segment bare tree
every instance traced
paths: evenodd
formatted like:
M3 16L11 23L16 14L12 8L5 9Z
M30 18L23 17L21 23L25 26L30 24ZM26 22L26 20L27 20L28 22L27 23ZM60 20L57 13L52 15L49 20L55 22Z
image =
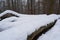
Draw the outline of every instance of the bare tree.
M60 0L58 0L59 3L58 12L60 15Z

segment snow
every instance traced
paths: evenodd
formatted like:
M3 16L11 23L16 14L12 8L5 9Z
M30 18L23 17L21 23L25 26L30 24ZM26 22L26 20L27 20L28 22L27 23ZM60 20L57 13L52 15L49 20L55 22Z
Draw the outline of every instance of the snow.
M16 12L9 10L5 11L4 12L0 14L0 16L2 16L7 13L12 13L21 17L16 18L18 17L10 17L5 19L1 21L0 22L0 28L2 31L0 33L0 40L27 40L27 36L31 34L33 32L39 28L44 25L46 25L52 22L54 22L54 20L58 19L60 16L53 14L49 15L43 14L45 15L31 15L19 14Z
M11 13L18 16L23 14L20 14L11 10L7 10L3 12L0 14L0 17L8 13Z
M1 21L0 22L0 27L1 31L12 27L10 26L14 24L13 22L14 22L19 18L15 17L9 17L11 18L7 18Z
M11 17L7 18L1 21L4 22L11 22L11 21L19 19L16 17Z
M53 28L45 34L44 34L37 40L60 40L60 19L59 19Z

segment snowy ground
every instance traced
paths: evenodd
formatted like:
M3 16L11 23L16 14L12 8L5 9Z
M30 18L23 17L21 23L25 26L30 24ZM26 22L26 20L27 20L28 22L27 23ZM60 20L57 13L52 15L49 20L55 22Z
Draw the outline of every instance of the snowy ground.
M44 25L46 25L52 22L60 17L60 15L54 15L56 14L48 15L43 14L45 15L31 15L19 14L13 11L9 10L5 11L4 12L0 14L0 17L7 13L10 13L20 16L19 18L15 17L10 17L5 19L1 21L0 22L0 32L1 30L0 35L0 40L27 40L27 36L31 34L33 32L39 28ZM59 22L60 22L60 21L59 20ZM57 24L58 24L58 23L57 22ZM40 40L40 39L39 38L39 40Z

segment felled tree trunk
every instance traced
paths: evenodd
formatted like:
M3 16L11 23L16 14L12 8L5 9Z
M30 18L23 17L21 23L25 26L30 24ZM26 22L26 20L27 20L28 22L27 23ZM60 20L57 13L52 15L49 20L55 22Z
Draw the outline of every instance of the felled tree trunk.
M43 26L41 27L30 35L28 35L27 40L37 40L39 37L40 36L43 34L44 34L50 29L54 26L57 20L55 20L55 21L48 24L46 25L48 26Z
M15 16L16 17L20 17L16 15L11 13L8 13L0 17L1 21L2 20L9 17Z

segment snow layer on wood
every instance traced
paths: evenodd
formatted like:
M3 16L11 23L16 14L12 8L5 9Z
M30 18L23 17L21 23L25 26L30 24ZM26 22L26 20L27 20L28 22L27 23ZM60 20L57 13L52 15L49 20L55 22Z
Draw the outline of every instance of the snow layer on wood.
M52 22L56 19L58 18L56 16L55 18L51 16L50 17L48 16L27 16L29 17L25 16L24 17L17 19L17 21L13 23L13 26L12 23L8 22L10 23L4 22L8 24L4 25L4 26L13 27L7 30L3 30L5 31L0 32L0 40L26 40L28 35L29 35L33 32L39 28L44 25L46 25L51 22ZM1 25L0 27L2 27ZM7 20L7 19L6 18L6 20Z
M32 15L24 14L18 13L14 11L10 10L7 10L3 12L0 14L0 18L1 17L6 14L8 13L12 13L13 14L21 17L30 16L39 16L37 15ZM43 14L43 16L46 16L46 14ZM41 16L41 15L40 14L40 16Z
M1 21L0 22L0 27L1 31L12 27L10 26L13 25L15 21L17 21L18 18L16 17L9 17L11 18L7 18Z
M45 34L44 34L37 40L60 40L60 19L59 19L53 28Z
M39 28L44 25L46 25L50 23L59 18L58 16L54 14L52 15L44 15L46 14L42 15L28 15L22 14L18 14L20 16L22 16L18 18L14 17L10 17L5 19L1 21L0 22L0 28L4 29L6 29L1 32L0 33L0 40L27 40L27 36L31 34L33 32ZM2 13L1 13L0 17L1 16L8 12L9 13L14 13L14 14L17 13L10 10L8 10L6 11ZM16 20L13 22L11 21ZM16 14L16 15L17 15L17 14Z
M7 10L3 12L0 14L0 17L8 13L11 13L18 16L23 15L21 14L20 14L11 10Z

